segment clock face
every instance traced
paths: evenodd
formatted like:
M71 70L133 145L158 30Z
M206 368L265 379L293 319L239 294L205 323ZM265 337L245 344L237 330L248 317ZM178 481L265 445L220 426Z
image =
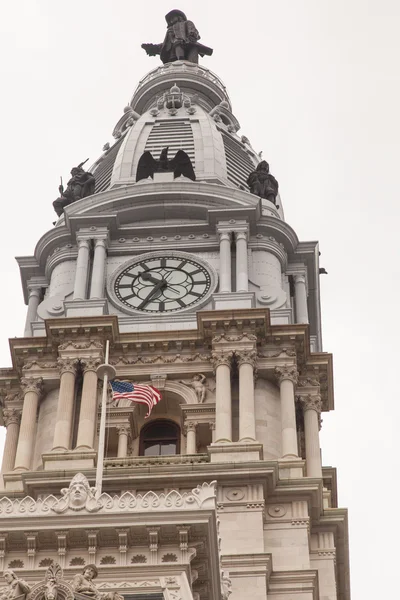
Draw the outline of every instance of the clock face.
M169 256L159 256L143 257L122 270L117 276L114 282L114 292L119 300L124 306L137 311L160 314L177 311L199 303L207 296L212 284L212 276L206 266L183 255L174 254Z

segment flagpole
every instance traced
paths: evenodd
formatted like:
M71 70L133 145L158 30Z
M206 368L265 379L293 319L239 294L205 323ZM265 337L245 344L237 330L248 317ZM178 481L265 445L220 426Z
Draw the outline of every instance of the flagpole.
M97 377L103 380L103 386L101 408L101 412L97 460L96 477L96 481L95 485L96 489L96 497L98 498L102 492L102 485L104 465L105 443L105 436L106 414L107 401L108 383L111 380L115 378L116 372L113 366L109 364L109 340L106 341L105 356L105 362L97 368Z

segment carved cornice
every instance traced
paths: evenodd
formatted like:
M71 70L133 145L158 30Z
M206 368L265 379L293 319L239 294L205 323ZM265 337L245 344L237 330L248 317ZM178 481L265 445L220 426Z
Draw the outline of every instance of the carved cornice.
M236 342L244 340L253 342L257 342L257 336L246 332L242 332L244 333L229 335L224 333L217 335L212 339L212 344L225 341L230 342Z
M77 367L79 362L78 359L70 358L60 358L57 360L57 364L59 368L60 375L63 375L65 373L71 373L75 375L76 373Z
M102 362L100 358L96 357L88 357L87 358L83 358L80 362L82 366L83 372L84 373L89 372L87 371L92 371L96 372L97 368L101 363Z
M58 350L61 351L71 349L103 349L105 344L99 341L90 340L86 342L78 342L68 341L63 343L58 346Z
M212 353L212 358L214 370L216 370L219 366L224 365L231 367L232 363L233 355L234 355L233 351L217 351Z
M289 380L296 384L298 379L298 373L297 369L295 365L286 365L280 366L275 368L275 374L279 383L285 380Z
M159 354L155 356L142 356L140 355L134 358L129 358L124 356L120 356L116 359L111 359L110 364L114 366L123 365L146 364L150 364L161 363L165 364L178 363L205 362L210 362L212 357L208 354L197 353L192 355L178 354L180 353L173 355L163 355Z
M250 364L253 368L253 370L256 366L257 358L257 352L254 350L250 350L244 349L235 352L235 356L239 367L244 364Z
M6 428L7 427L11 424L19 424L21 416L21 410L14 408L3 409L3 416L5 424Z
M24 394L29 392L33 392L40 396L43 386L43 377L36 378L30 377L22 377L21 380L21 387Z
M298 398L302 406L304 411L313 410L320 414L322 410L322 404L321 395L317 394L309 394L305 396L299 396Z

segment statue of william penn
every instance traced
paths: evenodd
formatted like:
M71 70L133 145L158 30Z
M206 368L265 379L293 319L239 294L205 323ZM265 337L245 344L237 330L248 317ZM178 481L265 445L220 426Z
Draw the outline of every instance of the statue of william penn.
M199 43L200 36L193 22L188 20L185 14L181 10L173 9L165 17L167 24L167 31L163 44L151 44L145 43L140 46L145 49L149 56L154 56L159 55L163 64L180 60L186 60L194 63L198 63L198 56L211 55L213 51L212 49Z

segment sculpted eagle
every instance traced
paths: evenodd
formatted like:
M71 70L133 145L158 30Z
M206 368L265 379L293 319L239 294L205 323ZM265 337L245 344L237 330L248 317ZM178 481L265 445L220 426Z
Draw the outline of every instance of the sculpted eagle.
M136 182L151 177L153 180L155 172L174 172L174 178L180 177L181 175L195 181L196 179L191 161L187 153L182 150L178 150L173 159L169 160L168 157L168 146L161 151L159 159L155 159L149 151L144 152L139 160L136 175Z

